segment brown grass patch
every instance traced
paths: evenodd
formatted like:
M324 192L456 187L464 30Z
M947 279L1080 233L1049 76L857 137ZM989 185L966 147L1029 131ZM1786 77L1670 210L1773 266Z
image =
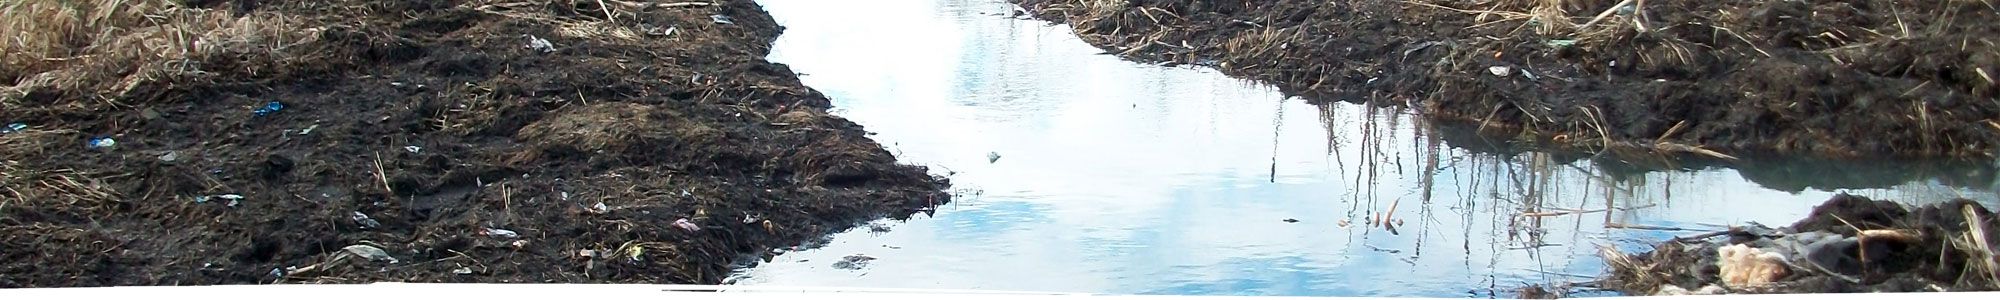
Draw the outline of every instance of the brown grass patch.
M309 53L295 47L318 40L317 29L302 29L294 18L272 13L260 13L237 17L227 11L184 7L167 0L95 0L91 1L15 0L0 5L0 36L11 37L0 45L0 79L10 83L0 101L10 107L20 105L18 98L34 92L82 92L81 98L115 103L146 82L200 80L225 66L230 71L252 74L265 73L284 63L300 61L300 55ZM216 63L218 59L231 59L223 63Z

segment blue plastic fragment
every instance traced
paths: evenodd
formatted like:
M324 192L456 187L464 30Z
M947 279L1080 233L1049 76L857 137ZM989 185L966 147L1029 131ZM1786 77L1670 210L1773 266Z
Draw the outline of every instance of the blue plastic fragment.
M253 114L257 116L265 116L282 110L285 106L282 102L273 101L266 104L266 105L253 111Z
M87 141L87 147L91 149L110 148L116 145L116 141L109 137L95 137L97 138L92 138Z
M18 123L11 123L0 129L0 133L9 133L18 132L27 128L26 124L16 122Z

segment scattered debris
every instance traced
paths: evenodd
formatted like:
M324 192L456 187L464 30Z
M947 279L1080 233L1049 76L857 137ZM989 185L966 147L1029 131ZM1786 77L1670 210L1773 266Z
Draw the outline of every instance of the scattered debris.
M1564 39L1556 39L1554 40L1550 40L1545 42L1545 44L1551 47L1559 48L1568 47L1572 46L1576 44L1576 40Z
M1001 157L997 152L989 152L987 155L988 160L989 158L989 163L993 163L998 161L997 160Z
M550 41L528 34L529 42L526 47L530 49L546 53L551 53L557 50Z
M244 197L238 194L223 194L221 195L203 196L199 196L195 198L195 203L205 203L213 199L229 200L233 202L238 201L244 198Z
M1510 76L1512 71L1510 67L1502 66L1495 66L1487 68L1490 74L1501 77L1505 77Z
M389 252L377 247L368 245L351 245L343 248L345 252L373 261L386 261L390 263L397 263L400 261L387 253Z
M891 231L891 227L887 224L879 223L869 223L868 225L870 233L886 233Z
M1351 226L1351 222L1345 219L1340 219L1342 220L1338 220L1336 225L1341 228L1346 228L1350 226Z
M1289 218L1281 220L1286 223L1295 223L1299 222L1299 220L1292 218Z
M469 267L462 267L452 270L452 273L460 275L469 275L473 273L473 270Z
M593 258L598 255L598 251L589 249L577 250L577 256L583 258Z
M299 130L298 135L306 135L310 133L315 130L318 126L318 124L315 124L311 125L306 128Z
M4 128L0 128L0 134L11 133L18 132L26 129L27 125L23 123L17 123L13 123L7 124Z
M1981 260L1989 258L1976 243L1968 242L1978 227L2000 224L1980 203L1964 199L1913 207L1841 193L1814 208L1807 218L1776 230L1751 223L1715 232L1669 239L1653 246L1650 252L1629 255L1606 247L1599 250L1612 271L1601 285L1631 295L1667 295L1727 293L1803 293L1980 291L2000 289L2000 283L1985 273Z
M689 232L694 232L702 229L697 225L685 218L681 218L676 220L673 224L673 226Z
M711 15L710 17L713 22L717 24L734 24L733 19L728 16L720 15Z
M1768 252L1742 244L1719 247L1716 254L1721 258L1718 262L1723 285L1739 288L1764 285L1773 282L1789 273L1785 266L1785 257L1776 253Z
M356 222L361 228L366 229L377 228L381 226L381 224L364 213L357 211L352 211L350 218Z
M422 150L422 148L418 146L410 145L412 146L408 146L404 147L405 150L411 153L420 153Z
M515 248L518 249L526 247L529 243L529 241L527 240L516 240L512 242L511 241L510 245Z
M603 202L600 201L587 208L586 211L593 214L603 214L608 213L609 207Z
M840 261L833 263L832 267L839 269L852 270L858 270L866 267L869 262L876 259L874 257L858 254L846 256Z
M485 228L481 233L482 235L503 238L511 239L520 237L518 233L514 231L503 229L489 228Z
M271 101L253 111L253 115L260 117L269 115L283 110L286 106L282 103L277 101Z
M94 149L108 149L116 146L116 141L109 137L98 137L96 138L92 138L86 141L87 148Z
M745 215L742 221L745 224L750 224L755 223L761 220L761 218L754 215Z
M1695 295L1716 295L1725 294L1726 292L1722 287L1714 285L1706 285L1699 289L1691 291L1674 285L1662 285L1658 291L1653 294L1655 296L1672 296Z
M178 157L178 152L169 150L162 154L157 157L160 161L165 162L169 162L169 163L177 161Z

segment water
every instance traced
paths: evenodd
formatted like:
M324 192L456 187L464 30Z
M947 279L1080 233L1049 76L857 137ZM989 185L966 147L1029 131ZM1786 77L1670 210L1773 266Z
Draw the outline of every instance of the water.
M791 252L738 272L736 284L759 285L958 289L1134 294L1395 296L1486 297L1525 285L1587 281L1605 268L1595 253L1601 244L1636 252L1644 243L1699 231L1608 229L1610 223L1708 230L1749 220L1778 226L1799 219L1813 206L1840 191L1919 204L1962 196L1995 204L1993 169L1946 164L1832 163L1773 160L1748 161L1740 171L1726 168L1636 169L1601 160L1506 150L1506 143L1469 134L1472 128L1433 126L1396 110L1358 105L1312 106L1263 85L1231 79L1211 70L1154 66L1119 60L1078 40L1067 27L1005 17L1015 7L996 1L932 0L835 1L760 0L787 29L770 58L803 73L803 81L834 99L835 113L862 124L906 163L925 165L951 178L961 196L933 217L892 224L888 232L859 229L836 235L821 248ZM1607 209L1614 211L1538 217L1520 215L1562 209ZM850 255L874 257L859 268L837 268L833 265ZM1364 225L1380 214L1393 228Z

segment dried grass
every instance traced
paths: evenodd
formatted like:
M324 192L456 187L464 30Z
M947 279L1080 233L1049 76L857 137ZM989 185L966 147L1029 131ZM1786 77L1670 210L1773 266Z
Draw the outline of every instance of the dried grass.
M80 1L46 0L15 0L0 4L0 35L9 37L0 46L0 77L12 84L4 90L10 99L42 89L95 94L95 98L116 100L144 83L165 80L197 79L209 73L203 64L211 59L224 57L262 62L229 64L247 69L230 71L260 73L281 62L296 60L294 47L317 40L316 30L299 28L299 22L286 16L266 13L236 17L227 11L183 7L170 0L102 0ZM22 104L9 99L5 104L10 107Z

